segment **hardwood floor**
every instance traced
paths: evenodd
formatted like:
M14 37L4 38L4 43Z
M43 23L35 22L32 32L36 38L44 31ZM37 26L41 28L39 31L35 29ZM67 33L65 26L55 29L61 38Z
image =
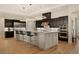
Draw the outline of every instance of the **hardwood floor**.
M58 45L47 50L41 50L37 47L32 45L32 47L29 47L29 43L27 43L23 41L16 41L15 39L11 38L7 39L0 39L0 54L62 54L75 53L79 53L79 42L78 40L76 44L68 44L68 43L63 41L59 41L59 44Z

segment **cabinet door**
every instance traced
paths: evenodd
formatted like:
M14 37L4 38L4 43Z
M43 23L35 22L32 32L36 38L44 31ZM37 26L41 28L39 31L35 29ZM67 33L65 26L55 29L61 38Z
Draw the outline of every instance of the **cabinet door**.
M5 19L5 27L13 27L14 26L13 21L14 20L11 20Z
M6 31L5 34L5 38L15 37L14 36L14 32L12 31Z

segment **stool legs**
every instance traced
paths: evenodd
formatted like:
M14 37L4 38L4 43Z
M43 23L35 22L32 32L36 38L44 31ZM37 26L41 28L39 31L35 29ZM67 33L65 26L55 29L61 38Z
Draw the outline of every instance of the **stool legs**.
M31 41L32 43L31 39L31 35L30 38L30 48L31 46Z
M24 34L23 37L23 42L25 38L24 39Z
M16 38L18 41L20 37L19 34L16 34Z

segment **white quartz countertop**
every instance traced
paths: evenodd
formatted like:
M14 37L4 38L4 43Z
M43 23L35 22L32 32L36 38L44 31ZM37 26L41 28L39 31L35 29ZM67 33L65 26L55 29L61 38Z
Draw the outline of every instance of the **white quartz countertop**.
M37 31L31 31L31 32L35 32L35 33L57 33L53 31L43 31L43 32L40 31L40 32ZM58 33L58 32L57 32Z
M53 33L51 32L55 33L53 32L59 32L59 28L47 28L49 29L41 28L37 28L37 32L46 33Z
M37 30L23 30L23 28L22 31L27 31L25 32L30 31L36 33L58 33L59 32L59 28L50 28L46 29L42 28L37 28ZM21 30L21 29L17 29L17 30Z

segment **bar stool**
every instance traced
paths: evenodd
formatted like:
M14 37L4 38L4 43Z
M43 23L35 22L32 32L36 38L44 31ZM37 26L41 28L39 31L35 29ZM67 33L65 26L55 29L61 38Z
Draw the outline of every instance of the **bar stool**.
M21 40L17 38L20 38L20 31L16 30L15 29L16 33L16 36L17 40Z
M27 31L27 36L31 37L30 38L30 43L33 41L31 39L34 35L33 36L31 31ZM30 46L31 48L31 43Z
M20 34L23 36L23 42L25 38L24 37L26 35L26 31L20 31Z

